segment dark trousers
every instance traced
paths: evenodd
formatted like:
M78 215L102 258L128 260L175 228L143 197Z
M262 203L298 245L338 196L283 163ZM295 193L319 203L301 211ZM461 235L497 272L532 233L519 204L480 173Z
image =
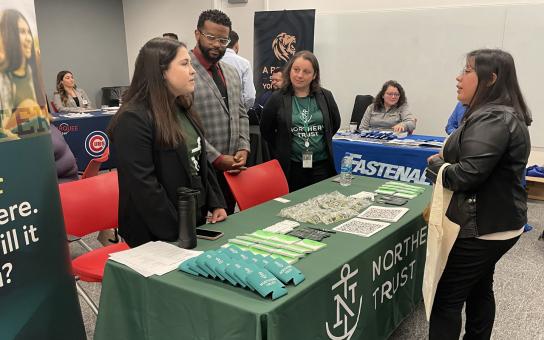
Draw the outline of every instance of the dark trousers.
M303 188L328 178L332 177L335 173L331 168L329 160L324 160L322 161L318 161L313 163L312 168L303 168L302 163L298 162L291 161L288 179L289 191L292 192Z
M429 340L458 340L461 332L462 320L461 315L463 306L466 302L466 315L465 334L463 339L467 340L478 339L490 339L495 316L495 303L493 289L493 276L496 262L518 241L519 237L507 240L492 241L472 238L457 239L451 251L443 274L439 282L430 318L429 333Z
M227 214L230 215L234 213L236 202L228 184L223 173L223 171L217 170L215 170L217 179L223 195L225 199L227 207L226 210Z

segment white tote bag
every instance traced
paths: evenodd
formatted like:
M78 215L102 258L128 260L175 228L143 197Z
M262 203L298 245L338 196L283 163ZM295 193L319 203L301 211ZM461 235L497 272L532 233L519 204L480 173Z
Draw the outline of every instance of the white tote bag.
M450 221L445 214L451 200L453 192L443 187L442 182L442 173L446 166L451 165L447 162L439 170L433 192L428 227L427 248L422 290L423 294L427 320L429 320L438 283L446 265L449 254L455 242L461 226Z

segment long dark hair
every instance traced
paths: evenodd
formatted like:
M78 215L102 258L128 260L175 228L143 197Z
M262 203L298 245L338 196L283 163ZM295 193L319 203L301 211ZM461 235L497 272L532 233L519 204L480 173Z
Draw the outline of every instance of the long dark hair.
M486 104L497 104L513 107L516 117L529 126L532 122L531 114L525 102L518 83L515 65L512 55L508 52L497 49L478 49L467 54L467 62L474 59L474 69L478 77L478 86L465 115L465 120L476 110ZM496 79L493 83L493 74L496 74Z
M187 48L184 43L168 38L152 38L140 50L136 60L134 74L129 89L123 94L123 104L119 111L113 118L108 130L111 137L121 115L134 105L143 106L148 109L149 113L154 119L157 143L162 146L177 147L183 140L183 133L175 113L175 105L182 105L201 130L201 124L191 109L192 103L192 95L176 98L168 89L163 75L177 54L179 48Z
M310 84L310 93L314 93L318 92L321 88L320 83L320 70L318 60L312 52L305 50L303 50L298 52L292 57L284 68L283 76L284 82L282 87L283 91L287 93L294 94L294 91L290 77L290 73L294 63L296 59L301 58L309 61L312 65L315 75L315 77Z
M68 95L64 87L63 83L63 79L66 74L70 74L73 76L72 72L67 70L63 70L58 73L56 79L56 91L60 96L63 103L66 104L68 100ZM74 82L74 89L78 88L77 87Z
M395 87L399 92L400 96L398 102L392 107L396 108L401 106L407 103L407 99L403 87L397 81L393 80L389 80L384 83L381 90L376 96L373 103L375 110L383 110L385 106L384 105L384 101L383 97L388 87Z
M20 68L23 61L23 54L21 46L22 45L19 37L18 20L20 19L24 20L29 27L31 27L25 17L18 10L12 9L6 9L1 17L0 28L5 48L6 58L9 62L9 64L5 72L11 72ZM34 57L34 48L32 48L32 54L31 58ZM18 45L21 48L13 48Z

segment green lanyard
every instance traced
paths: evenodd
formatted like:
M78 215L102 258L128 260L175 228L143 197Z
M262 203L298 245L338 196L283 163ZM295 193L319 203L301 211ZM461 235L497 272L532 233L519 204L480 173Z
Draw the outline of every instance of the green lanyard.
M299 98L295 96L295 101L297 108L297 109L300 113L301 119L303 123L304 127L305 137L303 138L304 142L304 146L308 149L310 144L309 141L309 126L308 124L312 117L310 114L311 103L311 99L310 96L307 97L308 101L308 107L304 108L299 102ZM303 112L306 108L306 113Z

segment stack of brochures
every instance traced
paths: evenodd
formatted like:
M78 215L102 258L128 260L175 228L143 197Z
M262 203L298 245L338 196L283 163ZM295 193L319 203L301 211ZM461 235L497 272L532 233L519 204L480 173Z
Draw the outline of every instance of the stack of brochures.
M403 182L389 181L375 190L375 192L380 194L389 195L406 198L408 199L412 199L418 196L426 189L420 186L412 185Z

